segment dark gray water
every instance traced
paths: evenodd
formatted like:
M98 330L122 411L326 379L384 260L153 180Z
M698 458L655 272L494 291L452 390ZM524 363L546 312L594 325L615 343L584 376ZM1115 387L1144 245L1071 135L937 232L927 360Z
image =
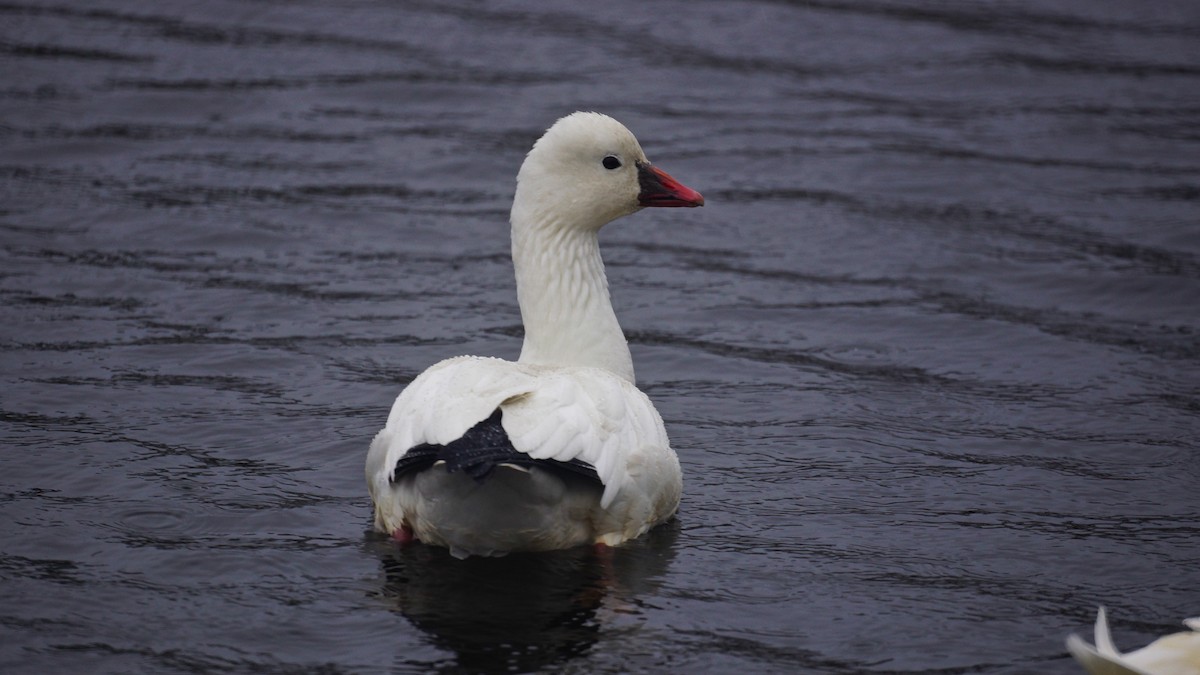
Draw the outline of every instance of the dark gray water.
M1008 2L769 1L576 3L549 9L537 2L74 2L0 3L0 671L339 673L503 670L589 672L1076 673L1062 638L1090 626L1097 603L1109 605L1119 646L1134 648L1200 611L1200 3L1075 0ZM516 357L521 331L508 252L507 214L516 170L529 146L556 118L579 108L607 112L628 124L654 161L706 195L706 209L645 211L605 231L609 276L643 386L662 412L686 472L679 520L603 561L589 551L460 562L421 546L401 551L373 534L361 464L401 386L433 361L463 353Z

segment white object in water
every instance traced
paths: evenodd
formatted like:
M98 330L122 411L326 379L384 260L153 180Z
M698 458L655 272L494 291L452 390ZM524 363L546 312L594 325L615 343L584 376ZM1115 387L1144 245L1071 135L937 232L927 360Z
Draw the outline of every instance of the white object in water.
M1111 639L1104 607L1099 607L1094 631L1095 647L1073 634L1067 638L1066 646L1075 659L1092 675L1200 675L1200 617L1187 619L1183 622L1192 630L1165 636L1138 650L1123 654L1117 650Z
M374 438L367 457L366 477L375 508L375 527L401 541L416 540L448 547L454 556L497 555L520 550L550 550L595 543L614 545L638 536L675 514L681 494L681 470L657 410L635 384L631 354L612 307L596 235L604 224L649 206L682 207L703 206L703 197L650 164L633 134L615 120L596 113L575 113L557 121L533 147L520 168L511 215L512 253L525 338L518 362L472 356L452 358L432 366L409 384L395 401L384 429Z

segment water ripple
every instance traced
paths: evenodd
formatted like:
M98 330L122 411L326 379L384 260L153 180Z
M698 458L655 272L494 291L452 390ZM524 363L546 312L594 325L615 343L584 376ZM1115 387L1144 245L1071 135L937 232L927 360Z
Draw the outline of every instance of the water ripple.
M136 671L339 672L643 671L873 673L1076 673L1061 638L1088 629L1097 603L1119 612L1128 645L1171 631L1200 586L1195 552L1200 359L1194 303L1200 271L1195 225L1200 17L1193 3L967 3L824 0L540 6L525 0L486 6L470 1L363 4L0 0L0 147L0 507L0 662L15 673ZM679 519L617 550L461 562L423 545L404 548L374 533L361 462L399 390L432 362L466 352L516 357L523 334L509 257L508 212L516 169L543 128L573 108L610 112L628 124L654 158L709 199L704 210L645 210L601 236L617 313L628 333L640 383L662 414L686 478Z

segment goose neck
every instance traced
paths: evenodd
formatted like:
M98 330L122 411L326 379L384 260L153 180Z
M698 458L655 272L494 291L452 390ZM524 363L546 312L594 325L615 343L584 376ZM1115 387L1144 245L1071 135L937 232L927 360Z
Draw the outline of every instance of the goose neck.
M525 334L520 360L524 363L555 366L588 366L606 369L633 382L634 374L628 345L612 307L603 262L599 250L598 229L573 227L547 218L530 222L514 210L512 237L512 250L518 294Z

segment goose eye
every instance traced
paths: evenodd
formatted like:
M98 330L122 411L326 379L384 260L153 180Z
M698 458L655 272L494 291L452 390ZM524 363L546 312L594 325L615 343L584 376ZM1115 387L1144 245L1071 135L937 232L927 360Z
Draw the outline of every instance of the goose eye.
M616 156L610 155L605 157L602 161L603 166L607 169L612 170L619 168L622 165L620 160Z

